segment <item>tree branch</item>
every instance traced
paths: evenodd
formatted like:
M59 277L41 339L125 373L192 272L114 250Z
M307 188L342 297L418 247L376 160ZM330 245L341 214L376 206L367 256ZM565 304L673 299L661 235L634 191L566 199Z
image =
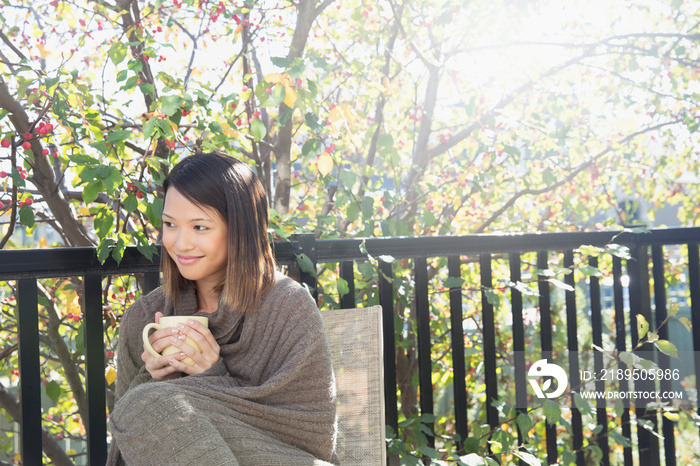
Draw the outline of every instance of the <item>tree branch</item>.
M50 459L54 465L61 466L75 466L72 460L66 454L53 436L42 427L42 444L43 450ZM0 381L0 407L12 418L14 422L20 422L21 414L21 410L19 401Z
M539 195L553 190L563 185L572 180L583 171L591 166L601 158L613 150L613 144L609 144L606 148L588 160L580 164L565 177L558 181L548 186L538 189L525 189L516 193L498 209L473 232L476 234L483 233L487 227L508 209L513 206L516 201L522 197L528 195ZM642 129L626 136L618 141L615 145L625 144L631 141L635 138L643 134L676 124L682 121L681 119L676 119Z

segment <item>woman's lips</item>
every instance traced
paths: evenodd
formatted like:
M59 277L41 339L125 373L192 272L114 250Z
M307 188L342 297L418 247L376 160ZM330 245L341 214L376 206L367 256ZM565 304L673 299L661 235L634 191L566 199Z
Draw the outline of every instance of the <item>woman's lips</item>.
M190 265L198 260L203 256L187 256L177 255L177 259L180 264L185 265Z

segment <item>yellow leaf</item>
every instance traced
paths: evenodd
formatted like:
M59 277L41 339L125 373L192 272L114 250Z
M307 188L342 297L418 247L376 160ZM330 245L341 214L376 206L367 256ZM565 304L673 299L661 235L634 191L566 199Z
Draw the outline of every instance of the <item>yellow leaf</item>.
M266 81L272 84L277 84L282 83L285 78L285 76L279 73L271 73L267 75L266 75L264 79Z
M48 56L52 54L49 50L48 50L41 44L37 44L37 48L39 49L40 55L42 59L46 59Z
M76 455L77 453L77 451L73 449L70 449L66 451L66 454L70 456L71 455Z
M232 130L231 126L225 121L221 123L223 129L223 133L228 137L231 138L236 137L239 133L233 129Z
M680 420L680 415L676 412L667 412L669 411L665 412L662 415L671 421L675 422Z
M78 210L78 211L81 215L88 216L90 215L90 212L88 208L84 206L80 206Z
M116 380L117 376L116 370L110 365L108 365L105 371L105 378L108 385L111 385Z
M353 124L358 120L353 110L347 104L343 103L333 108L330 113L328 118L331 123L331 131L334 136L337 136L344 124L349 126Z
M324 152L319 156L318 163L318 169L322 176L326 176L332 171L333 167L333 161L328 153Z
M285 97L284 102L288 107L293 108L295 102L297 98L297 94L296 92L288 81L286 79L283 83L285 90Z
M42 248L46 248L47 246L47 242L46 237L42 236L39 241L39 247Z

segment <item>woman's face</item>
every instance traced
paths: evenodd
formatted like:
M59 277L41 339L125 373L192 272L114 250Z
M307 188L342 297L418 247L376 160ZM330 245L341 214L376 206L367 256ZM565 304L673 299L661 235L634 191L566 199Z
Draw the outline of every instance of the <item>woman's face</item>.
M221 281L225 273L228 257L228 229L224 220L214 208L196 205L183 196L179 191L171 187L166 193L163 212L163 245L177 266L182 276L187 279L196 282L199 287L203 285L212 288Z

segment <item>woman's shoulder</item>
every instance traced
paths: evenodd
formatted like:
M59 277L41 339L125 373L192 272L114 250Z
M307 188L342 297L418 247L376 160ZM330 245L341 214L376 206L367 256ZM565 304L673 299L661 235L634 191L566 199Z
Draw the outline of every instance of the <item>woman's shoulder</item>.
M152 317L158 310L162 311L165 306L166 299L164 291L162 287L158 287L152 291L140 297L126 310L122 319L128 321L138 320L139 321L143 320L152 321Z
M268 305L273 305L276 307L287 307L291 309L302 310L317 310L316 304L308 289L303 286L298 282L280 272L276 272L274 286L267 292L262 301Z

